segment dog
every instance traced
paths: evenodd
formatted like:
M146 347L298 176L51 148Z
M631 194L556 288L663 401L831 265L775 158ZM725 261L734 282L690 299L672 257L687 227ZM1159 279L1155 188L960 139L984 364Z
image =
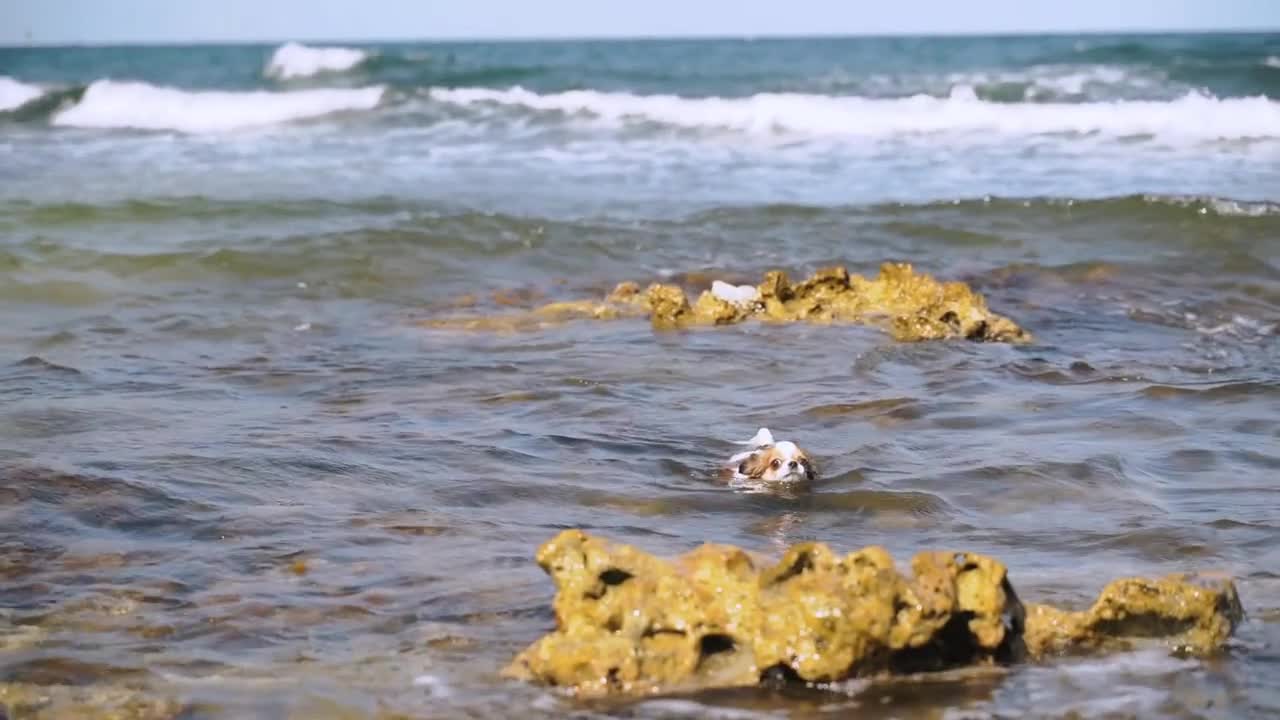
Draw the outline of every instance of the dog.
M732 485L751 487L772 487L815 480L816 470L807 452L791 441L775 441L770 429L760 428L754 437L745 442L739 443L750 448L731 457L720 475Z

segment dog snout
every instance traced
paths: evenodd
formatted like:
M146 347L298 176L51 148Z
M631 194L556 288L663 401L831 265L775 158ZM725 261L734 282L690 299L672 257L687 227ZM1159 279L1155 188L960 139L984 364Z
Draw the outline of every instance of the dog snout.
M789 469L795 470L798 466L798 464L796 461L792 460L793 461L789 461L788 465Z

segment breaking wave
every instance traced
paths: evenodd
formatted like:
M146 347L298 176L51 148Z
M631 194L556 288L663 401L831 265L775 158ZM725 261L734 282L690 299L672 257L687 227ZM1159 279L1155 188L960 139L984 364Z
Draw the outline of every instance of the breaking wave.
M838 68L801 84L791 92L813 92L826 95L864 96L883 99L900 99L918 95L947 96L958 86L970 86L979 98L1003 103L1042 102L1100 102L1120 100L1168 100L1184 94L1193 87L1169 81L1163 72L1151 69L1104 65L1037 65L1023 68L957 70L948 72L925 72L861 74Z
M150 130L169 130L190 133L220 132L272 125L323 116L344 111L360 111L374 109L381 101L385 90L381 87L346 89L317 89L282 92L257 91L243 92L213 91L189 91L137 82L100 80L90 84L76 105L53 115L53 125L89 128L126 128Z
M292 42L277 47L263 71L266 76L283 80L310 77L324 73L345 72L361 64L370 57L367 52L357 49L338 47L314 47Z
M8 76L0 76L0 112L6 112L18 109L43 95L44 91L42 88L20 82Z
M586 90L541 94L518 87L503 90L483 88L431 89L431 99L465 107L518 107L534 111L580 115L606 123L649 122L685 128L725 129L756 133L796 132L805 134L874 137L940 133L990 133L1019 136L1051 134L1073 134L1194 140L1228 140L1280 138L1280 102L1260 97L1222 99L1191 93L1172 101L1116 101L1112 102L1016 104L990 102L979 99L970 86L956 86L949 97L918 96L894 99L779 93L765 93L743 98L690 98L673 95L644 95Z

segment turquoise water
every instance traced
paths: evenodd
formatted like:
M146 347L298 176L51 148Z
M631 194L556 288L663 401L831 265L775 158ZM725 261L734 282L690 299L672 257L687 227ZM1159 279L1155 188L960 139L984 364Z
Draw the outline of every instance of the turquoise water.
M0 49L0 682L35 686L63 713L82 695L170 699L194 718L418 716L618 716L825 717L854 708L869 717L1257 717L1280 712L1276 646L1280 639L1280 412L1280 35L753 40ZM1004 559L1022 598L1080 606L1111 576L1211 569L1235 574L1249 617L1228 653L1205 662L1173 658L1158 649L908 685L851 686L846 693L729 693L624 707L582 707L493 673L551 624L551 584L531 562L535 545L572 525L668 554L715 540L774 554L786 543L819 538L841 549L882 543L903 563L916 550L956 547ZM622 280L675 280L697 291L714 277L745 281L778 266L797 276L835 262L867 274L889 259L969 282L1037 337L1034 345L896 344L872 328L747 326L657 334L644 322L581 323L506 335L430 331L418 325L474 297L477 312L506 312L514 302L597 296ZM716 462L762 425L811 449L824 473L811 493L789 498L736 494L710 482Z
M403 90L439 87L507 87L516 84L544 94L583 89L626 93L742 97L767 91L899 98L919 92L947 95L943 78L969 79L981 98L1011 102L1062 99L1169 99L1197 89L1217 97L1277 96L1280 86L1275 59L1280 43L1274 33L1201 35L1130 35L761 39L330 44L362 51L366 58L323 79L295 77L284 82L317 85L387 84ZM82 87L107 76L195 90L278 89L283 83L263 73L278 45L270 45L0 48L5 73L25 82ZM1048 79L1073 73L1098 73L1095 86L1074 90L1054 87ZM1013 94L1024 89L1040 92L1033 98Z

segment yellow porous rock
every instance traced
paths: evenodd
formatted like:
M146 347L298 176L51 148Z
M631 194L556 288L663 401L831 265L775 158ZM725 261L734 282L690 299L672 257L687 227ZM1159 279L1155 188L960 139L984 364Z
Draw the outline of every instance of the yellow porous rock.
M1030 342L1030 334L1009 319L988 310L984 298L963 282L941 282L926 274L915 272L910 264L886 263L874 279L851 274L842 266L821 269L802 282L792 284L783 271L769 271L757 287L757 300L749 302L730 302L707 290L691 302L680 285L654 284L645 289L630 281L618 285L602 302L586 300L552 303L523 313L487 317L431 319L423 323L428 327L479 330L525 330L576 319L614 319L647 315L656 329L664 329L735 324L753 318L768 322L854 323L882 326L897 340L914 341L959 338L984 341Z
M557 628L520 654L506 671L512 676L572 689L581 695L639 694L701 688L756 685L765 674L818 682L876 673L941 669L957 665L1012 661L1021 657L1022 608L998 562L981 556L950 553L924 553L915 558L913 579L899 575L886 551L873 546L840 558L820 542L796 545L776 564L758 568L756 560L739 548L707 544L670 563L625 545L614 545L570 529L543 545L537 556L538 564L553 578L558 590L554 603Z
M507 676L566 689L581 697L628 696L747 686L784 680L819 683L858 677L940 670L962 666L1012 663L1070 649L1102 647L1102 639L1129 636L1177 636L1182 649L1208 653L1223 644L1241 617L1240 605L1229 580L1205 586L1174 577L1158 580L1122 580L1109 586L1090 610L1075 614L1037 605L1024 610L1000 562L982 555L946 552L922 552L913 559L911 577L899 573L886 550L872 546L840 557L820 542L792 546L777 563L766 563L736 547L707 544L671 561L569 529L542 545L536 561L555 581L555 629L521 652L503 672Z
M1221 647L1231 635L1244 612L1234 586L1229 578L1197 575L1175 574L1156 579L1131 578L1113 581L1104 588L1099 598L1088 610L1069 612L1042 605L1029 605L1027 609L1026 640L1029 650L1036 656L1094 650L1124 645L1134 638L1165 638L1175 650L1201 656Z

